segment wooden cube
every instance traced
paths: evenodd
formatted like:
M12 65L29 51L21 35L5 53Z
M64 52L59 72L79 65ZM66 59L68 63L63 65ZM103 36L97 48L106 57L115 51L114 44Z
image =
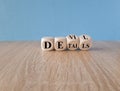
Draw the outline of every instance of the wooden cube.
M85 35L81 35L79 38L80 42L79 44L79 48L82 50L87 50L91 48L92 46L92 38L90 36L83 34Z
M49 51L54 49L54 38L52 37L45 37L41 39L41 49L45 51Z
M67 49L66 48L67 41L65 37L55 37L54 42L54 43L55 50L59 51Z
M67 48L70 50L74 50L78 49L79 45L79 40L78 36L77 36L73 34L72 34L70 35L69 35L66 37L67 41Z

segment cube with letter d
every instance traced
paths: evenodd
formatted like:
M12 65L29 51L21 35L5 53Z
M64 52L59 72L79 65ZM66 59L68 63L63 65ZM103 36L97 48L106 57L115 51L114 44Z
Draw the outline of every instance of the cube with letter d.
M52 37L43 37L41 40L41 46L42 50L47 51L53 50L54 48L54 38Z

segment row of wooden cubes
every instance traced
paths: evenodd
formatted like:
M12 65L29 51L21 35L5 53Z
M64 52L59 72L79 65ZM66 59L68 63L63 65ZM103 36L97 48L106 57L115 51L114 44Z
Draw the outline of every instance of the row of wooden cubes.
M77 50L78 49L83 50L87 50L91 48L92 46L92 38L88 35L84 34L80 36L77 36L73 34L71 34L65 37L54 37L56 38L50 37L43 37L41 40L41 49L45 51L55 50L60 51L68 49L69 50Z

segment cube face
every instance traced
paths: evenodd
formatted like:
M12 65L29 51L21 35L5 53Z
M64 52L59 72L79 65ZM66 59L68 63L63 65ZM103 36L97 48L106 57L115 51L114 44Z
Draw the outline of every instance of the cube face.
M80 50L89 50L90 49L92 45L91 41L81 41L79 45Z
M69 35L66 37L67 41L67 48L70 50L77 50L79 46L79 40L78 36L77 36L73 34Z
M67 49L66 48L67 41L65 37L55 37L54 44L55 50L60 51Z
M92 38L89 36L85 34L84 34L80 36L79 37L80 41L85 40L92 41Z
M41 39L41 46L42 50L46 51L50 51L54 49L54 43L53 45L54 41L54 38L52 37L45 37Z
M80 42L79 44L79 48L82 50L89 50L92 46L92 38L90 36L83 34L85 35L81 35L79 38Z

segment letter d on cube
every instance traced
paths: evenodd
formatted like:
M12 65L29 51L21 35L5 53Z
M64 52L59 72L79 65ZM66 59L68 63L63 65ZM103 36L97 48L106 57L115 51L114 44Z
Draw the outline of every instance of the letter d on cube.
M54 43L53 45L54 41L54 38L52 37L45 37L41 39L41 46L42 50L47 51L49 51L54 49Z

